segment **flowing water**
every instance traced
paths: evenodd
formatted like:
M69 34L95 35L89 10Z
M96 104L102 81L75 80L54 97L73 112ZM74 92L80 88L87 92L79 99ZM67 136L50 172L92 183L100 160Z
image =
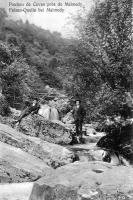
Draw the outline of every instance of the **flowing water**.
M47 120L54 121L55 120L59 120L59 114L57 109L53 107L51 107L46 104L42 105L41 103L41 108L39 109L38 114L42 116Z

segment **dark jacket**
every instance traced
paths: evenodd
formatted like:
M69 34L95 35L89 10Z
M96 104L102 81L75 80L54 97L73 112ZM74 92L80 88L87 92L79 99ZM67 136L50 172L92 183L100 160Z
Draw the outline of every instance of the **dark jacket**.
M72 112L74 120L77 121L77 120L82 121L83 121L84 118L86 114L86 112L83 106L80 105L78 109L76 105L73 107L73 108Z
M22 112L18 120L16 120L20 122L23 118L27 116L31 113L33 114L37 114L40 108L40 106L37 102L33 107L33 105L29 106L26 106L24 110Z
M40 108L39 102L38 104L37 102L34 106L32 105L29 109L30 114L32 112L34 113L32 114L37 114Z

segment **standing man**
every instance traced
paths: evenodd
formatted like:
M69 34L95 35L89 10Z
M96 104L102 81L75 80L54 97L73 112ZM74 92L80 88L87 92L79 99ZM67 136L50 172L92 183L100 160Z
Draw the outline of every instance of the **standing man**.
M76 127L76 135L79 136L80 139L82 139L82 128L84 117L85 119L86 112L82 105L81 106L81 102L80 100L76 100L75 103L75 104L72 111L73 116L75 125Z

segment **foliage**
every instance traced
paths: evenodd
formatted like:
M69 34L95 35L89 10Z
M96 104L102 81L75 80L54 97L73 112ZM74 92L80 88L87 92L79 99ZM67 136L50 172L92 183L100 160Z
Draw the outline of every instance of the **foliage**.
M27 20L25 23L20 20L15 22L14 20L6 19L7 15L4 9L0 9L0 14L2 22L0 28L0 38L2 39L0 42L0 76L2 84L2 92L5 96L11 107L21 108L23 103L26 99L31 99L36 96L38 97L47 96L47 92L45 90L45 85L50 85L51 87L62 88L62 78L59 71L57 73L57 69L64 45L64 41L59 33L55 32L53 34L49 31L40 28L36 26L31 24Z
M51 32L31 24L27 20L25 23L21 20L17 21L6 19L6 14L4 10L0 9L1 22L0 29L0 55L1 53L0 62L0 76L2 80L3 89L3 93L11 106L16 107L22 103L27 98L31 99L35 96L40 97L49 95L48 94L44 87L48 85L53 88L64 90L72 98L80 97L86 105L87 113L87 121L94 120L101 118L106 115L113 115L118 111L125 100L125 92L129 90L132 94L132 78L133 74L132 63L132 54L131 23L131 0L107 0L103 1L97 1L93 9L83 17L80 15L74 19L75 27L77 29L79 38L75 39L63 39L60 34L56 32L51 33Z
M131 35L131 22L132 18L131 13L131 7L132 3L131 0L107 0L105 1L100 1L96 2L95 7L83 18L79 15L74 21L79 34L79 45L74 49L73 54L73 62L71 63L74 67L74 73L73 77L74 87L74 94L78 93L81 97L87 104L89 112L89 117L87 118L93 119L100 116L105 114L110 115L114 114L114 110L119 109L124 101L125 90L132 92L132 78L133 74L132 61L132 50L131 46L132 42Z
M9 42L8 43L12 42L15 46L19 44L19 47L22 53L24 58L26 58L27 63L31 66L35 66L38 71L40 77L45 84L49 84L50 86L61 87L61 81L59 76L57 75L56 70L57 64L58 66L59 55L62 51L64 44L64 42L60 34L55 32L53 34L49 31L38 27L32 24L30 24L27 20L24 24L21 20L17 21L17 23L11 20L7 20L5 23L5 31L6 35L5 40Z
M10 111L8 103L5 98L4 96L0 95L0 103L1 101L0 108L0 115L4 116L8 116L10 113Z
M3 88L2 89L3 93L8 101L12 107L15 107L15 104L19 103L23 101L23 91L21 91L22 86L22 82L23 76L24 76L26 72L23 68L24 66L23 63L17 62L15 61L10 65L3 69L1 76L3 84ZM23 67L22 66L23 64Z
M127 159L132 163L133 163L133 138L132 133L133 127L133 123L128 120L124 121L120 120L121 121L114 121L109 124L105 124L104 126L104 130L107 134L107 135L103 137L98 141L97 145L100 147L110 151L113 152L113 151L123 156Z
M8 46L2 42L0 44L0 56L1 54L0 61L0 67L2 67L5 63L10 64L12 59L11 58L11 52Z

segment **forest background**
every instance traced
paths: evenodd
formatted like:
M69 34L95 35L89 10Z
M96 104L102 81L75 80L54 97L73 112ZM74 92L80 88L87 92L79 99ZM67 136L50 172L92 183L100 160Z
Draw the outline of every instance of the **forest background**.
M8 113L7 105L20 110L26 99L32 100L34 97L43 98L47 97L46 85L64 92L70 99L81 98L85 105L87 110L87 120L91 121L104 118L106 115L111 116L119 113L126 97L126 93L130 91L131 97L133 93L133 87L132 50L132 0L107 0L105 1L96 1L95 6L83 17L79 14L72 18L77 34L75 38L63 38L59 32L51 32L29 23L29 21L24 22L21 20L14 21L8 18L6 11L1 8L0 11L0 70L1 90L2 94L1 99L6 99L6 104L0 104L4 108L4 115Z

